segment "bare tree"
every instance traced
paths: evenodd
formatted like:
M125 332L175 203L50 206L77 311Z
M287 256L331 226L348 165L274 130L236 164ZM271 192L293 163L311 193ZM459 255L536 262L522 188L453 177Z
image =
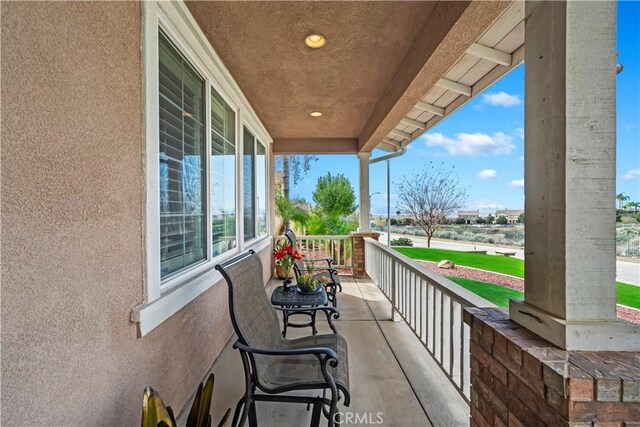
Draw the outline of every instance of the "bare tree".
M454 168L446 169L442 164L437 168L430 162L427 168L419 172L414 173L409 177L405 177L395 185L398 199L397 206L403 213L413 216L416 224L422 227L426 234L429 248L434 234L445 222L446 218L465 203L467 196L466 190L460 186L458 175L454 172Z

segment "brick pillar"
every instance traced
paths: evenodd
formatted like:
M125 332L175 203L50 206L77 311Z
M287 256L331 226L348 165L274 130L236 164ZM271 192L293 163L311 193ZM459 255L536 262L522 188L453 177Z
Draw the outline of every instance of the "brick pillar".
M640 352L585 352L563 350L509 319L505 311L498 309L469 308L465 312L465 322L471 327L471 426L553 426L582 427L614 426L623 427L640 425Z
M365 255L364 238L369 237L378 240L380 233L374 232L354 232L351 234L352 240L352 255L353 273L353 277L358 278L368 278L367 274L365 270Z

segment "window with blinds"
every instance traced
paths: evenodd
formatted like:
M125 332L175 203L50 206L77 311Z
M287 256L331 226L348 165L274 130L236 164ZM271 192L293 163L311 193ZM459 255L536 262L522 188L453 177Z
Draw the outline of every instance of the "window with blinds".
M244 127L243 138L243 177L244 195L243 199L244 205L244 241L250 240L256 237L256 205L255 201L256 197L255 174L255 137Z
M235 140L236 132L235 112L213 88L211 90L211 199L212 237L212 258L236 247L236 164L236 144Z
M203 192L203 185L205 178L205 85L203 80L165 36L160 32L159 37L159 139L161 275L164 277L206 258L205 247L206 243L205 196Z

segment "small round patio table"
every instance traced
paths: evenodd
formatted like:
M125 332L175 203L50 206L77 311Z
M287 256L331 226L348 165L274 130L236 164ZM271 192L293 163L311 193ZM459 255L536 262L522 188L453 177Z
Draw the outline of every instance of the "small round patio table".
M317 334L316 323L316 315L318 311L318 307L326 306L328 302L328 297L326 291L322 289L315 293L303 293L299 291L298 286L288 286L286 290L283 286L276 287L271 296L271 301L272 305L279 307L283 314L283 337L286 337L287 328L290 327L296 328L311 327L313 336ZM290 317L298 314L309 316L310 318L309 322L301 323L296 323L290 322ZM331 319L330 312L325 312L330 327L335 333L336 331ZM309 310L299 310L302 308L309 308Z

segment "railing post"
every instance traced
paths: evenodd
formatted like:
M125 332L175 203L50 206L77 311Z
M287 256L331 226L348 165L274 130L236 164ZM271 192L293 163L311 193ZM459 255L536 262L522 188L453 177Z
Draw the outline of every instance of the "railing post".
M391 320L396 322L396 314L395 316L396 308L395 310L396 302L396 263L394 259L391 259L391 278L390 276L391 282Z

